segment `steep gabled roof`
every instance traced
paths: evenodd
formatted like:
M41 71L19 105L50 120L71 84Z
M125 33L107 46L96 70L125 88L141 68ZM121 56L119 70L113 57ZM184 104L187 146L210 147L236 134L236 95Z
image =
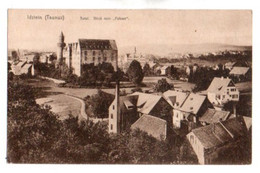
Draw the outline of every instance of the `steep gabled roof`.
M207 90L208 92L219 93L217 92L222 92L230 83L231 81L232 83L231 79L227 78L223 78L215 77L212 81L208 89Z
M180 107L188 96L189 94L187 93L173 90L169 90L165 92L164 91L163 96L168 103L173 107L175 108Z
M249 67L234 67L230 72L229 74L232 75L244 75L249 71Z
M227 120L227 119L230 114L230 112L228 111L223 111L212 109L208 109L199 119L199 121L205 122L210 124L220 122L218 121L223 121Z
M243 117L244 121L246 126L248 130L252 127L252 118L244 116Z
M219 146L229 142L231 142L238 137L240 137L246 135L246 131L247 129L244 122L241 118L233 118L222 122L214 123L209 125L194 129L189 133L193 133L198 139L205 148L210 148Z
M151 94L144 93L138 92L134 92L136 93L130 94L133 95L138 96L137 106L139 109L138 111L145 114L149 114L152 110L162 97L162 96Z
M133 125L132 123L131 129L139 129L160 140L161 138L165 139L166 135L167 123L166 121L157 117L149 115L142 115Z
M198 95L200 94L190 93L186 100L185 100L183 104L180 108L181 111L188 112L195 114L197 114L203 104L206 99L206 96Z
M106 40L90 39L79 39L79 42L80 48L88 49L93 50L91 49L102 50L117 50L117 48L115 40Z

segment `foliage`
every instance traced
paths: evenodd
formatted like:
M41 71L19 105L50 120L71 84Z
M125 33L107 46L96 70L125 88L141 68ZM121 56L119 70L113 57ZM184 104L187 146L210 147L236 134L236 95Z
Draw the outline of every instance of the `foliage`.
M95 117L100 118L108 118L108 111L109 107L113 101L114 100L114 96L105 92L101 91L103 90L98 90L98 93L92 96L91 97L89 103L91 104L92 110L94 114Z
M128 75L130 81L137 85L140 85L144 77L144 72L143 74L142 68L139 62L135 60L133 60L130 65L127 71L127 75Z
M145 76L149 76L153 74L151 73L153 73L151 68L150 68L149 64L146 63L143 68L144 77Z
M156 85L155 84L154 90L157 92L162 92L162 93L168 90L174 89L174 86L173 85L168 83L166 79L167 78L162 78L160 81L159 79Z
M190 75L189 80L189 82L195 83L195 87L193 91L197 92L198 91L206 90L209 86L211 82L214 78L215 77L228 77L229 72L230 71L226 69L224 70L221 68L217 70L213 70L212 68L203 67L199 67L195 72L191 73L193 75Z
M45 107L37 105L35 101L34 89L25 85L18 78L8 82L8 134L7 161L11 163L123 163L134 164L132 163L142 164L146 163L153 164L159 164L178 163L178 158L179 148L172 145L166 141L159 141L146 133L139 130L130 131L126 131L120 134L108 134L107 129L107 123L104 122L94 123L92 121L84 120L79 121L78 118L70 116L69 118L62 121L58 120L57 116L50 111L50 107ZM100 90L99 92L99 99L104 98ZM98 100L96 103L100 103Z

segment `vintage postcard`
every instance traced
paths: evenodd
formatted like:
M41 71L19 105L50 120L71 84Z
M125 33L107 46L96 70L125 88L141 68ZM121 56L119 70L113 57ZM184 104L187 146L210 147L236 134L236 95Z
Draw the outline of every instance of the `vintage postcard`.
M252 11L248 10L70 10L8 9L8 76L7 163L98 164L237 164L251 164L252 160L252 25Z

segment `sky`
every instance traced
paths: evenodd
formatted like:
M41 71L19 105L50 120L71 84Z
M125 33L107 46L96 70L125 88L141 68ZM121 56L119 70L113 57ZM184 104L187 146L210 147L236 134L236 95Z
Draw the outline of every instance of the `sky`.
M170 45L177 44L192 44L215 43L235 45L252 46L252 11L248 10L8 10L8 48L13 49L48 50L55 50L57 46L58 38L62 30L65 36L65 42L75 42L78 38L97 39L112 39L116 40L118 48L123 47L150 44ZM56 16L64 16L64 20L45 20L45 15ZM28 15L35 16L41 16L43 20L35 20L28 19ZM104 20L105 17L109 17L113 19L116 17L126 18L126 20ZM93 17L102 17L103 20L93 20ZM80 17L88 17L90 20L80 20Z

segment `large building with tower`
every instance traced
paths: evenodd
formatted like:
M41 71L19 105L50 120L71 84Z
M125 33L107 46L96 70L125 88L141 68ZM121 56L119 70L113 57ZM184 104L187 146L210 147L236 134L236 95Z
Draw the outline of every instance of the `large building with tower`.
M86 64L90 64L92 63L95 65L105 62L111 63L115 70L116 62L116 61L118 54L117 46L115 40L110 40L88 39L78 39L76 42L70 43L65 44L64 39L65 38L62 32L59 38L57 54L57 63L65 62L68 66L68 67L72 69L73 73L77 75L77 76L81 76L82 72L82 65Z

